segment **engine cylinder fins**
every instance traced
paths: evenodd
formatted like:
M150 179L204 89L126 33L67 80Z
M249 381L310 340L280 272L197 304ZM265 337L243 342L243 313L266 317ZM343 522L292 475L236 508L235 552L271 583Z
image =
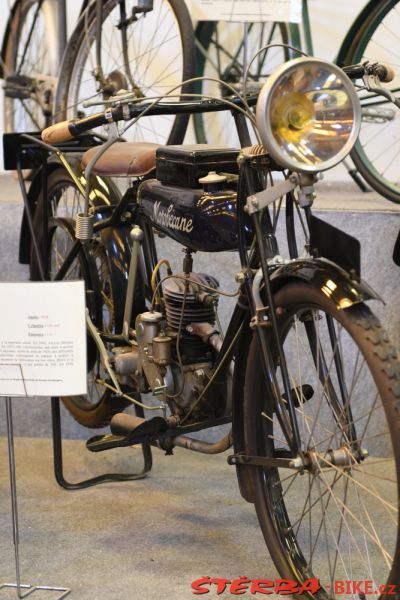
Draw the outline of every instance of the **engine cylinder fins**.
M214 295L216 300L218 298L217 294L213 294L210 290L205 289L203 286L217 290L220 284L215 278L207 274L199 273L190 273L189 278L190 279L186 293L186 303L190 303L199 301L199 297L203 297L207 294ZM176 277L170 278L166 280L163 286L164 296L168 295L171 298L181 301L185 293L186 282L184 281L185 275L184 273L178 273Z
M169 326L177 329L181 321L183 326L196 322L200 323L207 322L213 324L215 321L215 312L213 308L205 308L200 304L197 306L192 304L191 308L185 307L183 315L182 314L182 305L173 306L172 304L167 304L166 309L167 321Z
M184 327L193 322L204 322L215 323L215 308L218 302L218 295L211 290L218 289L219 285L218 281L210 275L198 273L190 273L189 282L187 283L183 280L184 274L178 274L180 278L171 278L166 281L163 288L167 320L168 326L175 330L179 329L180 325ZM202 286L213 289L206 289ZM186 293L184 292L187 284Z

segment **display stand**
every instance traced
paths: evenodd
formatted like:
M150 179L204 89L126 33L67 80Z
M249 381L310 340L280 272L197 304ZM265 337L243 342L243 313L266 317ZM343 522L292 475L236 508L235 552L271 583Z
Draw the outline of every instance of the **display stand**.
M46 249L48 245L48 204L43 202L43 209L41 217L41 227L42 233L40 246L34 225L32 212L25 181L22 170L27 167L25 163L27 154L27 144L36 148L36 156L40 156L42 175L41 179L44 198L46 194L48 170L48 154L47 145L30 135L23 134L18 137L16 164L11 166L17 169L19 182L24 204L25 213L37 262L42 279L46 280L43 256L46 256ZM144 463L142 469L139 473L127 474L105 474L75 483L68 482L64 475L63 466L62 430L59 398L52 396L51 402L54 469L54 473L57 483L65 489L70 490L82 489L110 481L127 481L145 478L152 467L152 455L151 448L147 445L142 445L142 450ZM71 151L82 152L83 149L78 146L67 149ZM138 416L143 416L141 407L136 407Z
M19 552L19 536L18 513L15 460L13 427L12 412L12 406L11 397L5 397L7 430L10 480L11 502L12 513L13 535L15 557L16 583L8 583L0 584L0 590L8 588L12 588L16 590L18 598L22 599L32 594L37 591L42 591L61 592L54 600L61 600L69 595L70 589L62 587L55 587L43 585L39 585L21 584Z
M150 447L146 445L142 445L142 450L144 463L142 471L136 474L119 474L117 473L105 474L76 483L70 483L64 478L63 467L62 434L61 424L60 403L59 398L52 397L51 402L53 437L54 472L57 483L65 489L70 490L84 489L101 483L113 481L126 481L140 479L145 477L152 467L152 455Z

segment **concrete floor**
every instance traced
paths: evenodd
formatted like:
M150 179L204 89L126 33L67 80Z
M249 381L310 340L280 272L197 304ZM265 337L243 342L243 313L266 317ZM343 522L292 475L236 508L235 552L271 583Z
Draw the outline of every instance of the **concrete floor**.
M260 533L253 508L242 500L238 491L234 470L226 464L226 456L208 457L177 450L175 457L164 457L159 451L154 451L155 465L150 477L141 481L105 485L78 492L66 492L56 485L52 470L49 404L47 399L18 400L13 401L17 460L17 476L20 516L22 574L24 582L72 587L72 598L79 600L114 600L138 598L145 600L184 600L192 598L191 582L203 576L234 578L241 576L275 578L277 574ZM317 203L318 215L362 240L363 275L387 300L386 307L375 302L373 307L387 326L393 339L399 346L400 336L397 302L399 295L399 270L391 261L391 252L400 224L400 208L382 199L376 194L361 195L353 184L321 184L321 193ZM15 281L28 279L27 268L16 262L21 203L16 183L11 177L1 177L0 182L0 280ZM138 456L138 450L125 450L93 456L86 451L82 441L68 440L65 444L66 475L73 481L107 470L130 471ZM0 582L15 581L6 443L2 437L0 445ZM196 255L197 270L227 274L222 287L232 285L231 276L238 269L230 254L201 258ZM91 434L75 425L64 413L63 418L67 436L86 439ZM0 399L0 434L5 435L4 402ZM15 591L0 590L0 599L16 598ZM57 597L49 591L33 595L34 600ZM11 310L4 297L1 301L5 310Z

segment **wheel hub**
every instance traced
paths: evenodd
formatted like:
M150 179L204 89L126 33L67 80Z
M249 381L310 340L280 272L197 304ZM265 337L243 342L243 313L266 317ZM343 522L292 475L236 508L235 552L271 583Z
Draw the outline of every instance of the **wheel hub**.
M324 469L329 469L336 467L347 469L358 463L368 455L368 453L365 449L361 449L359 453L356 454L350 450L348 446L343 446L335 450L330 449L323 453L311 450L306 453L305 452L303 464L306 469L313 473L317 473Z

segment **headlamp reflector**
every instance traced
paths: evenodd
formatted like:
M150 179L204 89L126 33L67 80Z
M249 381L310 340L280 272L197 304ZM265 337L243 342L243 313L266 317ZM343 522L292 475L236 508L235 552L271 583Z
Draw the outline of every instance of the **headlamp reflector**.
M330 168L342 160L352 148L357 138L361 121L361 110L358 96L349 78L335 65L319 59L302 57L287 62L270 76L262 88L257 104L256 117L258 127L263 145L275 161L287 168L305 172L315 172Z

